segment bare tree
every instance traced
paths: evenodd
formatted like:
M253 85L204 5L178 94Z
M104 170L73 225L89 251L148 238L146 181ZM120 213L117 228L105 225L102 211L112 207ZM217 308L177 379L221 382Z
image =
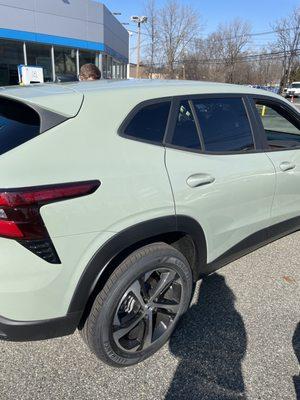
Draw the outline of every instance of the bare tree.
M145 62L148 66L149 77L152 78L155 70L155 65L158 61L159 57L159 45L158 47L159 37L158 25L159 23L159 14L156 3L156 0L147 0L144 6L144 12L148 19L147 24L145 24L147 35L146 47L145 56L146 57Z
M190 54L188 58L192 61L188 64L187 77L201 75L197 78L217 81L224 81L232 83L246 83L250 80L251 70L242 58L247 55L246 46L249 42L251 29L248 23L240 20L235 20L230 23L225 25L219 25L218 29L205 39L197 39L194 54ZM197 65L194 59L195 57L198 61Z
M218 36L214 34L210 34L206 39L196 39L194 48L190 50L186 57L185 61L185 65L186 75L187 79L204 80L220 81L224 81L224 67L223 63L220 59L221 47L221 42Z
M250 41L251 28L248 22L237 19L228 24L221 24L218 28L215 34L215 41L220 43L219 48L220 53L219 56L224 60L224 64L226 72L225 80L230 83L238 83L239 81L236 72L236 67L240 57L245 54L245 50Z
M276 54L276 49L274 48L272 43L269 43L267 47L263 47L260 52L250 64L251 68L251 82L260 85L274 85L278 83L280 79L281 75L281 67ZM271 54L275 54L274 56Z
M278 46L273 43L269 43L258 52L251 49L251 28L248 22L237 19L219 26L216 31L205 38L199 38L200 24L199 16L191 7L180 5L178 0L168 0L165 6L157 10L155 0L148 0L145 11L149 17L148 32L149 42L146 46L147 50L144 54L150 75L164 77L214 81L247 84L272 85L277 84L280 79L281 69L278 60L281 56ZM293 42L294 54L291 50L286 50L287 57L293 53L294 57L289 68L284 68L290 71L290 78L298 76L300 62L298 46ZM292 27L281 29L283 33L289 32L296 28L294 22ZM298 11L293 17L295 22Z
M290 82L291 73L299 53L300 39L300 7L294 9L291 15L285 18L280 19L273 25L273 29L276 31L277 37L277 43L276 43L278 51L283 52L283 60L282 65L283 69L280 84L280 91Z
M168 0L165 6L160 10L159 30L159 41L161 50L166 63L167 73L170 78L174 78L176 75L176 66L179 60L182 60L192 43L199 33L200 26L198 13L190 6L183 5L178 2L178 0Z
M291 73L291 81L300 81L300 59L299 59L296 61Z

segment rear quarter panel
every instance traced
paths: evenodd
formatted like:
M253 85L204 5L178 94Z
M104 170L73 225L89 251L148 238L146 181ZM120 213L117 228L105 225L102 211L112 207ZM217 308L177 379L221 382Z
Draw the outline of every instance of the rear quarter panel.
M3 275L11 264L10 285L6 290L0 288L1 314L10 318L26 320L60 317L66 314L71 299L79 279L87 264L97 250L114 234L130 226L143 221L175 213L172 193L164 163L165 151L163 147L137 142L118 136L117 131L122 121L136 102L133 97L125 106L119 95L113 94L101 97L95 94L87 97L79 115L24 144L0 156L0 188L13 188L98 179L102 182L100 188L94 194L84 197L50 204L41 208L41 215L62 261L62 265L49 265L12 240L13 246L3 246L8 249L18 246L18 254L28 253L28 257L24 257L17 262L14 256L7 255L3 266ZM11 284L12 278L20 289L16 290ZM4 240L4 245L10 239L0 239L0 246Z

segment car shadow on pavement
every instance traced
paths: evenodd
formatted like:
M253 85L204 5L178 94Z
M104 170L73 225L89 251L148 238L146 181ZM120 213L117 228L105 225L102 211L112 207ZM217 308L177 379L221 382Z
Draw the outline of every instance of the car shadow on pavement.
M241 367L241 363L245 355L247 346L247 336L243 319L235 307L235 295L227 285L224 277L216 273L208 277L204 278L201 284L197 303L193 305L180 322L170 341L170 350L180 361L169 389L164 400L178 399L197 400L221 400L246 399L244 382Z
M299 322L294 333L292 342L294 350L296 356L298 361L299 367L300 369L300 322ZM296 399L299 400L300 400L300 371L299 369L299 374L293 377L296 394Z

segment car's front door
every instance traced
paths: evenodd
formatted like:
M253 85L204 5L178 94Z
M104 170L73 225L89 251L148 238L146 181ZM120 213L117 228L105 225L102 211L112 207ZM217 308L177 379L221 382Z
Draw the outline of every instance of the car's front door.
M177 214L187 215L197 220L203 228L207 244L208 263L213 261L235 246L244 239L268 226L275 187L275 171L272 163L265 153L257 149L246 106L247 99L237 96L219 96L213 97L209 96L190 99L176 99L177 105L173 106L174 120L170 125L167 137L166 164L172 186Z
M276 188L274 200L272 208L272 222L275 223L290 220L291 229L299 223L300 209L300 122L299 113L283 101L263 98L254 99L254 101L260 128L265 141L266 153L269 158L272 162L276 171Z

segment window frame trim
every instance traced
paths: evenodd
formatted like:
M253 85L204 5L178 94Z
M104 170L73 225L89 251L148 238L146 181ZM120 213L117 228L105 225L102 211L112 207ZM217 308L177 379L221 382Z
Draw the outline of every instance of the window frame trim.
M293 119L299 119L300 113L290 105L279 99L268 96L260 95L251 95L250 102L251 107L253 111L256 120L257 128L258 132L261 137L262 147L263 145L263 151L267 153L271 152L286 151L294 151L300 149L300 142L298 147L288 147L284 148L272 149L269 146L264 127L260 116L258 111L256 107L256 102L263 101L270 103L272 106L272 103L280 107L289 114L291 114ZM299 124L300 126L300 119Z
M201 145L203 148L198 150L172 144L171 142L173 138L176 122L173 124L173 128L172 132L167 132L163 145L167 148L171 148L184 151L189 152L200 154L215 155L223 155L246 154L259 153L265 151L262 147L261 139L256 128L256 121L254 117L252 109L250 106L249 94L241 93L235 92L237 93L215 93L184 95L174 96L172 100L177 102L178 106L177 111L179 108L179 103L182 101L187 101L192 102L195 100L203 98L203 99L212 98L219 99L234 98L238 98L242 100L249 123L254 145L254 149L246 151L242 150L238 151L218 151L214 152L205 150L204 138L203 137L198 117L195 111L194 105L191 107L195 121L196 126L200 140ZM177 117L176 113L172 118L176 121Z
M282 106L296 118L299 118L299 112L290 105L281 100L267 94L243 93L239 92L229 93L228 92L222 93L217 92L215 93L209 93L178 95L155 98L142 101L135 106L126 116L118 129L117 134L121 137L143 143L146 143L157 146L174 149L197 154L225 155L246 154L253 154L276 151L283 151L300 149L298 147L277 149L276 150L268 148L264 129L258 112L255 105L255 100L264 100L269 102L273 102ZM213 152L202 149L193 149L171 144L175 128L178 109L181 101L191 101L202 98L241 98L243 102L250 126L253 138L254 145L254 149L246 151L235 151ZM170 108L164 135L162 142L156 142L151 140L141 139L124 133L125 128L131 120L137 113L140 109L146 106L163 102L170 102ZM192 110L201 144L202 146L203 140L202 134L198 129L199 120L193 106Z
M166 97L151 99L143 101L137 104L127 115L121 124L116 133L121 137L139 142L151 144L157 146L163 147L164 139L171 123L172 122L173 100L172 96L166 96ZM155 104L161 103L165 103L170 102L170 107L167 120L165 131L161 142L157 142L152 140L149 140L126 134L124 132L127 127L132 120L142 108Z
M197 117L195 113L194 104L193 106L192 100L185 98L188 96L174 96L172 100L172 104L170 116L170 122L167 126L166 134L162 143L163 146L190 152L198 153L202 152L203 148L203 139L199 129L199 122ZM188 147L175 145L171 143L174 135L177 122L178 112L179 114L180 103L183 101L188 101L193 117L199 140L200 146L201 144L201 149L193 149Z

